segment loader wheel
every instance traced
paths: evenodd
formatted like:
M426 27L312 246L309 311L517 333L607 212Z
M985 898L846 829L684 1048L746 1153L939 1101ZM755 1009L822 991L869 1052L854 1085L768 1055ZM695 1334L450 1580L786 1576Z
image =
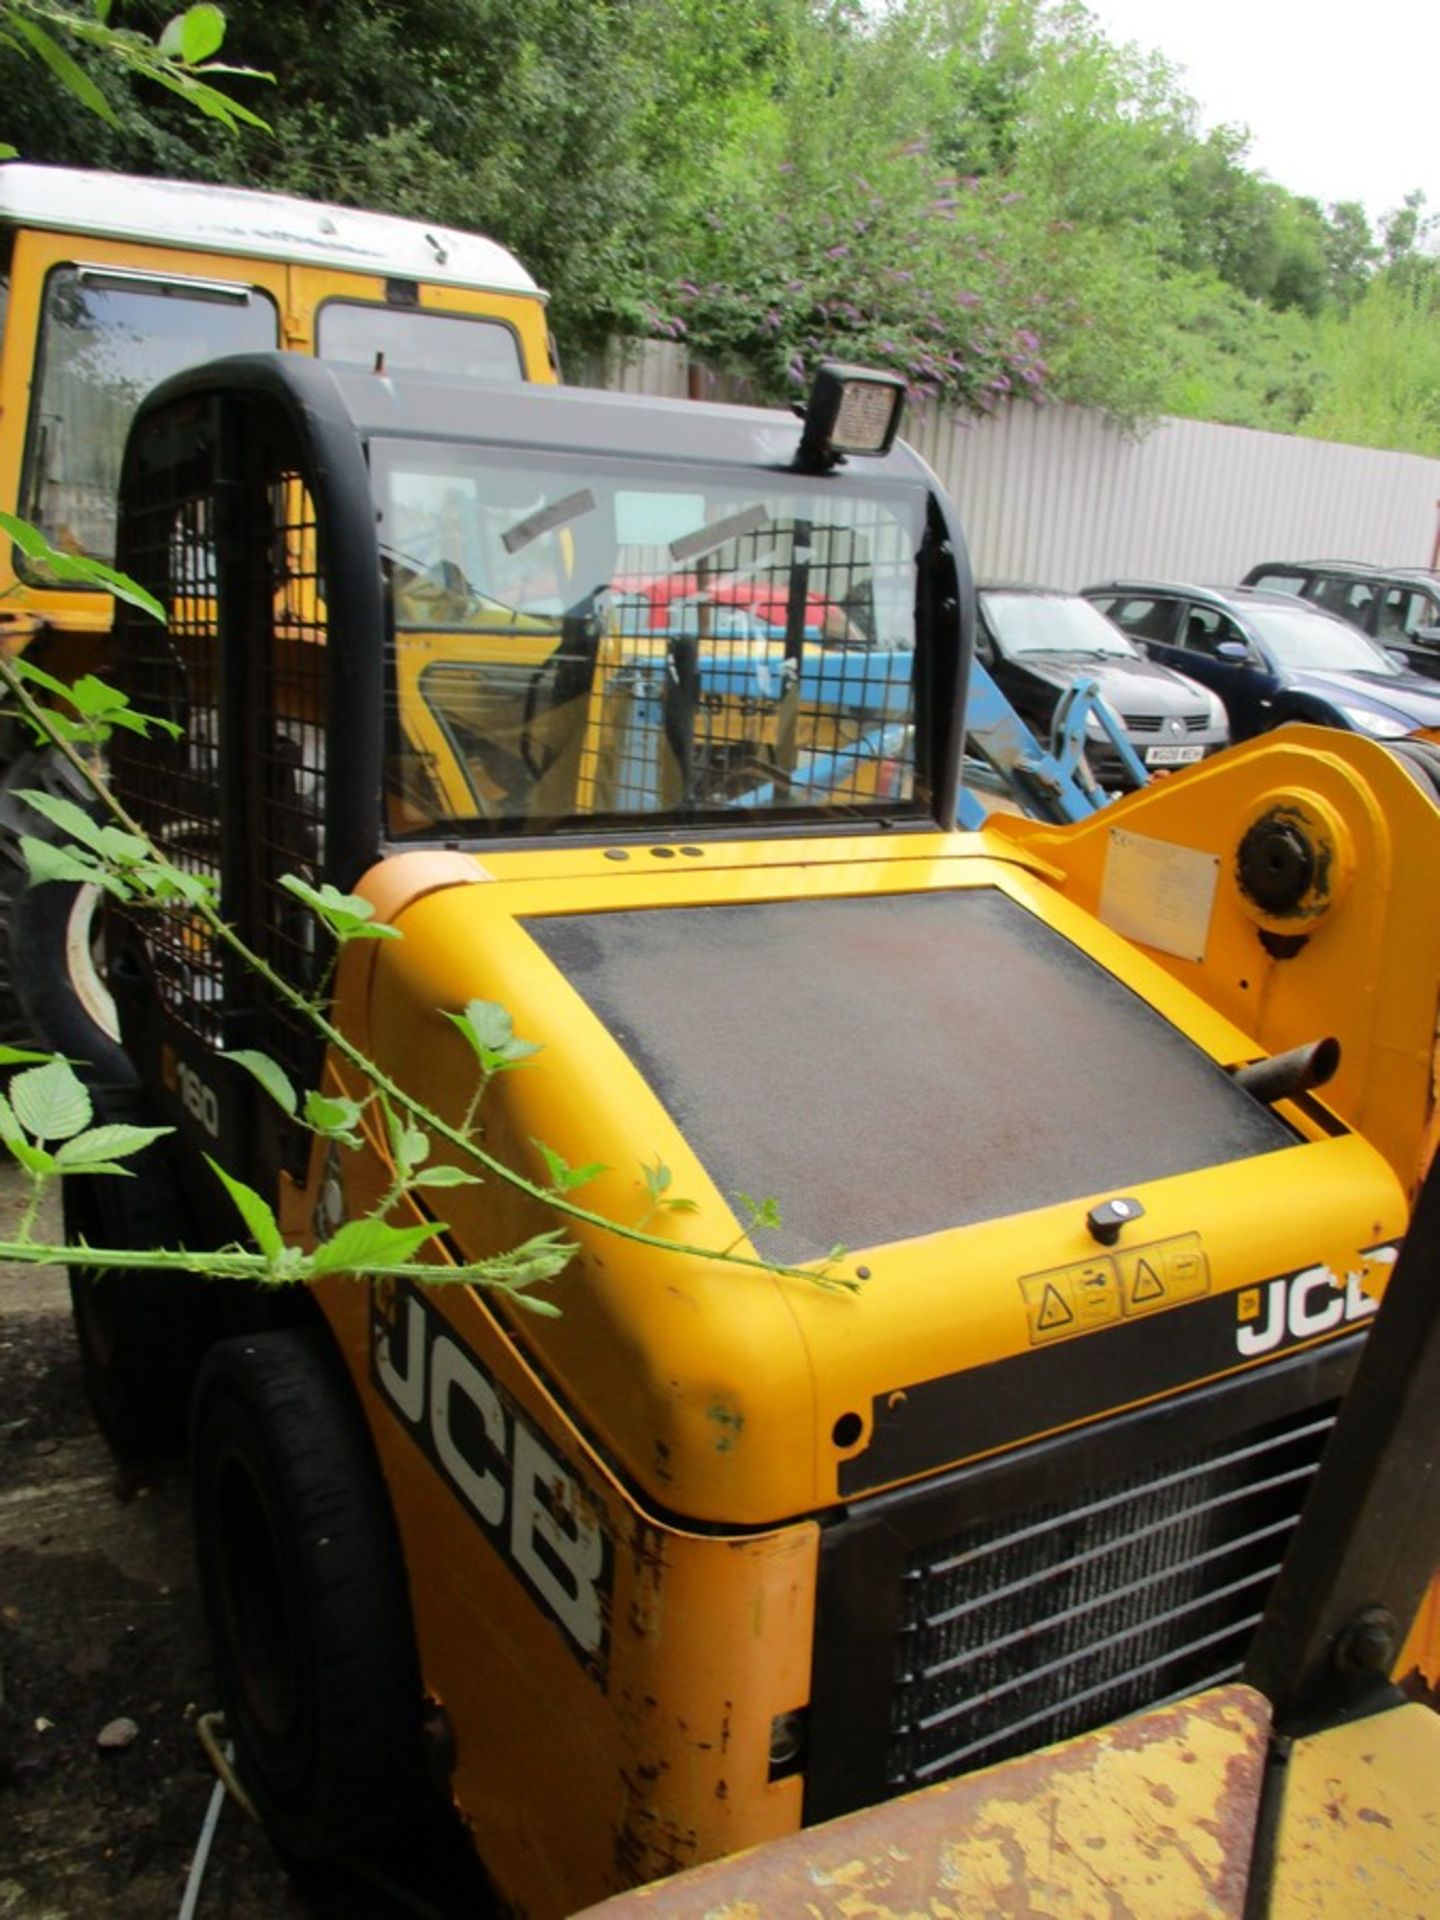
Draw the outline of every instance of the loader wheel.
M26 751L17 756L0 777L0 1037L42 1043L74 1059L88 1078L103 1082L124 1079L126 1071L114 1005L103 979L98 956L99 889L58 881L31 886L19 842L22 835L61 844L66 835L18 798L20 790L39 789L92 811L94 799L79 776L54 752Z
M191 1389L205 1349L219 1332L218 1297L210 1286L190 1274L84 1266L73 1260L69 1268L72 1310L85 1388L96 1422L113 1451L122 1458L178 1452L185 1442ZM127 1163L132 1176L70 1176L61 1183L66 1242L99 1248L140 1249L186 1245L186 1211L161 1140ZM96 1124L147 1124L152 1118L135 1090L106 1088L95 1093Z
M1393 756L1397 758L1429 797L1440 805L1440 750L1428 742L1415 739L1386 743Z
M387 1493L358 1402L324 1329L311 1325L221 1341L210 1351L197 1383L192 1424L193 1511L200 1577L219 1690L242 1781L280 1849L302 1860L336 1854L407 1826L434 1804L425 1776L421 1686L403 1561Z

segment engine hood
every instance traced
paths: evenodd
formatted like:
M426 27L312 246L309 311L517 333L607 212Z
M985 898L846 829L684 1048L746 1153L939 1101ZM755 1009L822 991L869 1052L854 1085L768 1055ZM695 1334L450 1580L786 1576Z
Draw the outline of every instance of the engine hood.
M510 1317L512 1336L588 1441L660 1513L703 1525L772 1525L1245 1365L1242 1313L1261 1310L1270 1281L1321 1265L1338 1338L1349 1274L1365 1275L1364 1246L1402 1228L1405 1196L1377 1152L1354 1135L1307 1141L1238 1089L1216 1060L1250 1058L1254 1046L1127 945L1073 911L984 837L929 834L874 842L638 849L628 870L597 849L551 883L543 855L487 856L483 880L436 889L395 915L405 939L371 948L362 1027L375 1057L445 1114L459 1118L474 1080L468 1050L442 1014L478 997L504 1004L538 1056L492 1083L482 1110L487 1148L547 1184L540 1140L572 1166L604 1164L577 1197L599 1215L675 1243L660 1249L578 1225L579 1255L553 1291L559 1318ZM438 1196L456 1249L485 1254L557 1224L550 1211L489 1181ZM718 1262L686 1249L748 1247L769 1261L821 1265L854 1291ZM1135 1202L1134 1225L1111 1253L1086 1223L1092 1206L1120 1195ZM779 1200L781 1227L752 1226L746 1195ZM1189 1006L1204 1047L1187 1037L1175 1008Z
M1118 714L1172 716L1209 715L1211 705L1204 691L1192 681L1160 663L1144 659L1119 659L1108 656L1086 656L1075 653L1029 653L1016 663L1060 691L1084 676L1095 679L1106 702Z
M1440 689L1434 681L1413 673L1390 676L1296 671L1290 681L1296 689L1334 703L1358 707L1411 730L1440 728Z

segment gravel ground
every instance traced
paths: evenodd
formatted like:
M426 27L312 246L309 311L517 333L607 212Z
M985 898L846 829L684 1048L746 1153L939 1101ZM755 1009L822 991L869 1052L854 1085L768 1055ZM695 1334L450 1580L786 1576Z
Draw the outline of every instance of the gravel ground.
M214 1780L196 1733L196 1715L215 1706L190 1556L183 1467L169 1466L141 1476L121 1472L90 1424L73 1349L64 1277L50 1270L0 1268L0 1879L0 1915L49 1920L104 1914L120 1920L177 1915ZM264 1839L233 1805L225 1806L195 1920L297 1920L308 1913ZM14 1185L0 1179L0 1233L14 1216Z
M73 1346L65 1278L53 1270L0 1267L0 1920L176 1920L215 1780L195 1730L198 1716L216 1706L191 1556L184 1468L178 1462L139 1474L120 1470L90 1423ZM224 1802L193 1920L386 1920L390 1915L481 1916L476 1899L416 1898L376 1891L376 1872L404 1873L400 1860L373 1861L356 1875L312 1877L301 1895L261 1833L231 1801ZM0 1238L15 1217L16 1181L0 1171Z

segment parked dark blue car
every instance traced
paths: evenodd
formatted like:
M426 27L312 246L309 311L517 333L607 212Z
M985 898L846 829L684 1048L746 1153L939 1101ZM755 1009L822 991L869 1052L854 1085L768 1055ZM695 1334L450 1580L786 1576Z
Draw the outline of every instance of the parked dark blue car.
M1185 584L1119 580L1088 587L1083 594L1152 656L1213 690L1226 705L1233 739L1243 740L1292 720L1345 728L1382 740L1440 733L1440 684L1409 669L1356 628L1289 595L1253 589L1210 589Z

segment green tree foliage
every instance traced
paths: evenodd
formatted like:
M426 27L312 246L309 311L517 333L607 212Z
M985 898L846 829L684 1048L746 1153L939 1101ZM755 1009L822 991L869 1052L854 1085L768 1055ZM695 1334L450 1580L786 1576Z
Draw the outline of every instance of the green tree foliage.
M1315 404L1302 423L1305 431L1319 437L1433 455L1440 451L1440 261L1430 258L1401 263L1376 279L1346 319L1330 318L1323 322L1321 362L1325 376Z
M1251 170L1245 129L1201 129L1196 109L1161 56L1110 42L1075 0L624 0L234 0L226 9L226 55L277 76L261 101L274 138L253 141L97 74L113 110L107 125L15 76L25 50L0 51L19 143L30 156L282 188L482 229L514 249L550 289L561 349L574 354L618 333L685 340L700 358L743 375L758 396L788 397L826 352L902 370L916 393L988 411L1018 396L1095 405L1124 423L1188 410L1284 431L1310 424L1374 359L1340 350L1372 287L1428 273L1434 235L1414 194L1386 221L1380 247L1356 201L1320 208ZM128 29L152 38L163 32L171 0L121 0ZM1357 402L1346 418L1391 417ZM14 0L80 15L59 0Z

